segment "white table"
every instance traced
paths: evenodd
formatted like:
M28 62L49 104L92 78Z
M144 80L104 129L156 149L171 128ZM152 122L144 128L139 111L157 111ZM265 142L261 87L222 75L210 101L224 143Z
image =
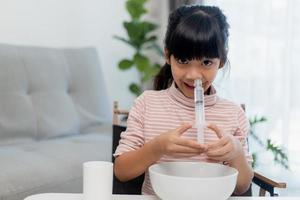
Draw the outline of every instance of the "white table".
M61 193L45 193L43 194L38 194L30 196L24 199L25 200L83 200L82 195L82 194ZM227 200L300 200L300 197L231 197ZM158 200L158 198L154 196L138 195L113 195L113 200Z

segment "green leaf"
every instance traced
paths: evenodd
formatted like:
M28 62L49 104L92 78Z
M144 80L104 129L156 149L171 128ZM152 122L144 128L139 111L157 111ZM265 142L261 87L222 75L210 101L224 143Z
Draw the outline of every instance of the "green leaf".
M140 86L135 83L131 83L129 87L130 91L137 96L138 96L141 94L141 90L142 91Z
M123 22L123 27L125 28L130 39L134 39L137 38L140 33L139 34L140 30L139 25L141 23L134 21L128 22L124 21L126 22Z
M135 54L134 58L134 62L138 70L141 72L145 71L146 68L149 67L150 63L149 59L147 57L140 54Z
M164 52L163 51L158 44L157 44L153 42L151 44L145 47L145 49L154 49L158 55L163 56L164 56Z
M151 79L152 76L148 73L144 73L144 75L141 80L143 82L145 82Z
M123 22L123 25L127 32L130 42L131 43L133 44L135 48L140 49L141 45L143 44L142 39L143 41L143 37L140 28L137 26L139 26L139 22L134 22L134 21L132 22Z
M145 39L144 43L152 42L156 40L158 38L155 36L150 36L150 37Z
M142 46L144 46L148 44L151 44L149 46L153 44L153 42L154 44L157 39L157 37L156 36L152 36L146 37L146 35L143 39L142 44Z
M134 43L131 42L131 41L119 36L114 36L114 38L123 42L130 45L131 46L135 48L136 48Z
M130 15L132 19L139 19L143 14L147 13L147 11L144 7L144 5L147 0L128 0L126 3L126 8Z
M257 153L252 153L253 162L252 163L252 168L258 167L257 166Z
M268 120L263 116L261 117L260 118L255 115L254 118L249 119L250 125L253 126L251 125L256 125L258 123L264 122Z
M153 41L156 39L155 36L147 37L148 33L149 33L154 30L157 26L156 25L149 22L129 21L131 22L123 22L123 25L127 32L129 39L130 43L134 44L134 46L138 49L140 49L144 44L148 42Z
M161 67L160 66L159 64L155 64L151 67L149 67L145 69L143 79L142 77L142 82L148 81L149 80L155 76L159 71Z
M287 154L285 152L281 147L277 145L272 141L269 139L267 139L266 149L272 152L274 157L274 162L279 164L286 168L287 169L289 169L288 158Z
M140 23L142 24L140 25L142 30L143 30L143 34L145 35L153 31L157 28L157 25L150 22L145 21Z
M119 69L124 70L126 70L132 67L134 63L133 62L133 61L126 59L124 59L120 61L118 67L119 65Z
M256 142L262 147L266 146L265 145L264 143L254 131L253 126L251 126L250 132L250 136L252 136L253 140L254 138Z
M254 127L259 123L261 123L267 121L267 119L263 116L264 117L259 117L255 115L254 117L249 119L250 125L251 126L250 131L250 136L252 136L259 145L263 147L266 151L270 151L273 155L273 159L275 164L279 164L285 168L285 169L289 170L288 156L281 146L276 145L271 139L263 140L259 137L259 135L255 133L255 131ZM256 154L252 154L254 161L252 164L253 168L254 167L257 165L256 160L258 155Z

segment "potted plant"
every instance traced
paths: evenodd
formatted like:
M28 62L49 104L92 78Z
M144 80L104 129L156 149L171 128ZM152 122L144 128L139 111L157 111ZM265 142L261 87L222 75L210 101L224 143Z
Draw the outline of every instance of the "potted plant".
M286 169L289 169L288 157L286 153L284 148L278 145L273 141L269 138L268 138L264 141L257 135L255 131L255 127L256 125L266 121L268 120L264 117L259 117L255 116L249 119L249 120L251 128L250 129L250 136L259 146L263 148L263 150L271 153L272 154L274 163L280 165ZM257 164L258 157L261 152L257 151L256 152L252 152L253 161L252 166L253 168L257 167L258 163Z
M157 37L153 33L158 27L157 25L151 22L142 19L142 16L148 12L145 7L146 0L126 0L126 9L131 17L130 21L124 21L123 26L127 33L127 38L116 36L114 37L117 39L132 47L134 49L134 53L131 58L125 58L120 61L118 65L119 69L123 70L127 70L133 67L135 67L139 73L139 83L132 83L128 86L130 91L137 96L143 92L145 85L144 83L148 81L157 74L160 69L161 65L157 63L152 63L149 58L145 53L147 51L152 50L156 51L159 55L163 56L163 52L157 44Z

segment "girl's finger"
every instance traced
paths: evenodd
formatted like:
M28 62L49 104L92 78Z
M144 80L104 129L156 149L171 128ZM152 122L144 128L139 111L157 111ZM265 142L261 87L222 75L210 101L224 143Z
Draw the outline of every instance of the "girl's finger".
M199 153L195 154L197 153L192 153L186 154L188 153L177 153L173 155L173 157L178 158L189 157L193 157L199 155Z
M174 132L175 134L180 136L181 135L193 126L192 125L191 123L183 123L183 124L174 130Z
M188 147L198 149L207 150L207 145L205 144L199 144L198 142L191 140L181 138L177 138L179 139L174 142L178 145L179 145Z
M207 127L212 130L216 133L219 139L221 139L223 137L223 133L222 132L218 127L217 125L213 124L208 124Z
M208 150L212 150L216 149L221 148L229 142L224 138L223 138L221 139L216 142L209 143L207 144L207 148Z
M228 142L225 146L219 149L213 150L209 150L206 152L207 156L212 157L216 157L223 156L229 153L231 150L232 149L229 143Z
M191 148L186 146L176 145L174 148L173 152L176 153L190 153L199 154L203 152L204 150L197 148Z
M213 157L209 157L209 159L217 161L222 161L222 162L230 160L230 156L228 155L224 155L226 156L219 156Z

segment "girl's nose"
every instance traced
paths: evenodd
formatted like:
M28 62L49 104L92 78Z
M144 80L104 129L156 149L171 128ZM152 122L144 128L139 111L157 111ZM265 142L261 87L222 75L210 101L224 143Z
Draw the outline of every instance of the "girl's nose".
M193 67L190 67L186 74L186 78L190 80L202 79L203 77L202 71L201 68L200 68L196 66L191 66Z

